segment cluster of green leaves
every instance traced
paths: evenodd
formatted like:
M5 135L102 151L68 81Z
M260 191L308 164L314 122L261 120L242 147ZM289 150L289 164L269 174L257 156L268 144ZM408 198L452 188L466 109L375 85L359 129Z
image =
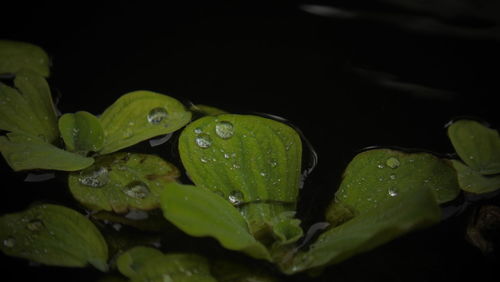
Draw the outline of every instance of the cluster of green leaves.
M0 248L4 253L49 265L80 267L90 264L103 271L116 268L122 275L118 280L146 281L278 281L274 277L231 262L210 261L198 253L163 253L159 248L147 247L138 239L116 248L116 240L99 231L103 221L110 221L161 234L173 229L163 227L170 223L192 237L214 237L225 249L242 252L253 258L274 264L282 273L290 275L307 270L323 268L372 249L408 232L437 223L441 218L440 205L456 198L462 190L471 193L486 193L500 188L500 140L497 131L471 120L458 120L448 127L449 137L461 160L444 158L425 152L413 152L381 148L368 150L355 156L346 168L339 188L325 214L328 226L314 242L304 235L300 219L295 216L301 180L302 143L300 135L291 127L281 122L257 116L232 114L209 106L196 105L189 110L172 97L148 91L137 91L123 95L99 116L83 111L57 116L46 79L49 73L49 57L38 47L26 43L0 41L0 73L14 76L13 87L0 82L0 129L7 132L0 140L0 151L14 171L39 169L67 171L69 189L76 200L94 213L93 222L75 210L56 205L36 205L22 212L5 215L0 218ZM178 147L183 167L193 184L179 183L180 169L157 156L119 151L153 137L181 130ZM123 215L130 211L161 212L163 218L132 220Z

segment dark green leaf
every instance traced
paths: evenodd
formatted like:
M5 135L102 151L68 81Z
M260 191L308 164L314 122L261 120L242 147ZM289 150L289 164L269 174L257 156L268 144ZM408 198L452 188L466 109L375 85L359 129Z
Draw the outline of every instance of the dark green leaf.
M112 211L123 213L130 209L149 210L160 207L159 199L160 193L164 188L164 184L174 181L179 176L179 172L176 167L157 156L153 155L126 153L116 153L114 154L97 157L94 165L84 170L70 174L68 181L71 192L75 198L90 209Z
M490 176L486 176L481 174L475 170L471 169L460 161L452 160L453 167L456 169L458 176L458 181L461 189L468 192L478 194L491 192L496 190L500 188L500 175Z
M163 191L161 197L161 206L165 217L176 226L188 234L194 236L210 236L216 238L226 249L242 251L255 258L271 260L269 254L264 246L260 243L249 233L249 229L245 218L240 214L238 210L222 197L204 188L187 185L183 185L176 183L170 183Z
M84 111L80 111L73 114L65 114L60 117L59 122L59 130L68 150L81 153L84 155L91 151L96 152L102 148L104 141L104 132L100 123L99 119L90 113Z
M50 62L47 54L39 47L28 43L8 40L0 40L0 74L9 73L17 74L20 70L30 70L44 77L49 77L49 72Z
M393 239L416 229L423 228L435 223L439 222L441 214L433 193L424 187L423 189L410 189L400 193L399 197L393 197L380 203L378 207L368 207L363 213L340 225L325 232L310 246L309 250L299 252L289 260L281 261L281 268L287 275L340 262L354 255L368 251Z
M285 124L272 120L256 116L227 114L223 115L204 117L193 122L183 131L179 139L179 149L181 158L189 176L197 186L208 189L219 194L229 202L238 207L250 224L251 232L255 234L268 227L274 218L283 212L294 210L297 198L299 186L301 158L301 141L297 132Z
M7 162L15 171L35 169L43 169L69 171L74 171L83 169L93 164L94 158L89 158L60 149L52 145L37 137L19 133L10 133L5 136L0 136L0 151Z
M65 207L54 205L45 204L33 207L23 212L10 214L0 217L0 238L2 242L1 249L5 254L28 259L42 264L72 267L83 267L89 263L103 271L107 270L108 249L106 243L96 227L84 216L75 211Z
M468 120L459 120L452 123L448 128L448 135L457 153L463 161L466 164L474 170L484 175L496 174L500 173L500 139L498 131L489 128L476 121Z
M187 111L183 105L175 99L168 96L148 91L135 91L122 96L114 103L104 111L100 118L101 123L105 133L105 143L100 153L105 154L117 151L153 137L170 133L179 129L188 123L191 118L191 112Z

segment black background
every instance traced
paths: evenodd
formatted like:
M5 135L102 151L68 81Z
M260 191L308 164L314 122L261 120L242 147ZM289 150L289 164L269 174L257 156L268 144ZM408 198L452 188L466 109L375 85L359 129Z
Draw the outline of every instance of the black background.
M500 46L498 36L478 38L405 29L403 25L372 20L346 20L315 15L304 11L302 1L276 5L247 1L239 4L169 4L154 7L144 3L122 4L111 7L77 4L63 6L17 7L2 10L0 38L25 41L41 46L49 53L53 64L50 82L54 96L59 97L58 107L63 113L84 110L99 114L121 95L134 90L145 89L170 95L182 101L215 106L236 113L266 113L282 116L301 129L319 154L319 163L302 191L299 212L306 225L322 220L322 212L338 185L342 171L355 154L362 148L375 145L425 149L444 154L453 152L444 125L453 118L464 115L482 118L496 128L500 127L496 97L499 93L497 54ZM466 212L435 227L406 236L376 250L330 268L321 281L437 281L468 277L485 278L495 274L494 267L500 266L495 259L484 257L464 240ZM24 173L14 173L1 161L2 176L6 179L0 203L3 213L21 210L36 200L59 201L67 196L57 180L41 183L23 183ZM23 260L7 259L2 255L4 262L2 269L20 281L31 275L64 281L89 281L87 270L29 267ZM360 68L374 73L390 73L400 81L439 90L426 92L418 88L397 89L381 86L376 78L362 75ZM354 10L365 9L376 12L393 11L388 7L376 7L358 2L346 8ZM304 276L295 280L315 281ZM343 1L330 1L323 4L336 4ZM149 149L160 154L161 148Z

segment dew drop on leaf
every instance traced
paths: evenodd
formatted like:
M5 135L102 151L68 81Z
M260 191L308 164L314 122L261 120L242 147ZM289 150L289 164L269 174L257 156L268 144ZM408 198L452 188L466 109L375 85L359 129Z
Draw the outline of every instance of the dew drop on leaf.
M389 196L394 197L398 195L398 191L396 187L390 187L388 190L388 192Z
M158 108L153 108L148 114L147 116L148 122L154 125L160 124L168 115L168 112L162 107L156 107Z
M80 176L78 180L81 184L92 187L97 188L104 186L108 183L109 183L109 175L108 170L104 167L100 166L102 167L92 167L88 169L81 171Z
M229 194L228 198L231 204L236 205L240 205L243 200L243 194L239 191L235 191L237 190L233 191Z
M391 168L394 169L399 167L400 165L400 163L398 159L394 157L391 157L386 160L386 165Z
M3 240L3 245L8 248L12 248L15 247L16 241L13 237L9 237Z
M212 141L210 136L209 135L204 133L200 133L195 139L196 144L201 148L208 148L212 145Z
M142 199L146 198L149 194L150 192L148 187L147 184L141 181L133 181L125 186L123 190L124 193L128 196L132 198L138 199Z
M232 123L227 121L221 121L217 123L215 127L215 131L217 135L218 136L223 139L228 139L232 137L234 133L234 127Z
M34 232L39 231L44 227L43 221L42 221L38 219L34 219L30 221L29 221L26 226L27 229Z

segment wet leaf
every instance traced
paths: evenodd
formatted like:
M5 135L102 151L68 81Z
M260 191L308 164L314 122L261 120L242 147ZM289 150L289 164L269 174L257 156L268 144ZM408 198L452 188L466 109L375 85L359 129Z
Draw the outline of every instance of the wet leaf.
M254 238L250 233L246 220L235 207L218 195L204 188L188 185L183 185L176 183L170 183L162 193L161 198L161 205L165 218L189 235L199 237L206 236L215 237L226 249L241 251L255 258L270 260L270 256L265 247Z
M211 106L198 104L196 105L192 105L190 108L191 111L202 114L203 115L209 115L214 116L222 114L226 114L229 113L225 111Z
M52 145L37 137L19 133L8 133L7 136L0 136L0 150L3 156L11 168L16 171L24 170L37 169L59 170L66 171L74 171L83 169L93 164L94 158L89 158L60 149Z
M179 172L176 167L157 156L153 155L129 153L120 152L113 154L97 157L94 165L84 170L70 174L68 181L71 192L76 199L87 207L93 210L99 210L114 211L118 213L122 213L126 212L130 209L149 210L160 207L159 200L160 193L164 188L164 184L174 181L179 176Z
M67 150L77 152L85 155L91 151L95 152L101 149L104 142L104 132L99 120L99 119L90 113L84 111L80 111L73 114L69 113L62 115L59 119L59 129Z
M22 70L30 70L44 77L49 77L49 72L50 62L48 56L43 49L37 46L24 42L5 40L0 40L0 74L9 73L16 74Z
M191 112L187 111L183 105L175 99L168 96L148 91L135 91L122 96L109 107L104 112L99 118L105 133L105 142L103 147L99 153L106 154L117 151L153 137L170 133L179 129L188 123L191 118Z
M290 274L338 263L357 254L368 251L408 232L434 224L439 222L441 216L439 207L432 192L425 188L404 190L399 197L394 197L382 202L378 207L368 207L363 213L344 223L325 232L310 246L309 250L298 252L291 260L281 262L281 268L285 273Z
M452 160L453 167L456 169L458 176L458 181L461 189L468 192L478 194L486 193L494 191L500 188L500 175L488 176L483 175L467 166L461 162L456 160Z
M106 243L99 231L86 217L75 211L65 207L56 205L42 204L31 208L23 212L4 215L0 218L0 237L2 241L1 250L8 255L28 259L42 264L71 267L84 267L89 263L103 272L108 268L107 264L108 252Z
M448 128L448 135L457 153L462 160L466 164L474 170L484 175L496 174L500 173L500 139L498 131L487 127L478 122L471 120L459 120L452 123Z
M59 136L56 119L56 115L50 91L46 81L41 77L31 72L25 71L21 71L16 77L14 81L15 88L10 87L0 82L0 129L17 133L23 133L37 136L50 143L54 142Z
M256 116L227 114L223 115L204 117L193 122L183 131L179 139L179 149L182 162L193 182L199 187L208 189L223 196L227 201L238 207L240 211L250 224L252 234L256 234L267 228L271 223L273 218L286 211L294 211L299 187L301 156L301 141L299 135L291 127L276 121Z
M119 271L128 277L134 282L144 281L173 282L216 282L217 280L211 276L208 261L203 257L193 254L184 254L180 253L172 254L164 254L155 249L140 246L132 249L126 252L119 257L117 263Z
M365 210L379 205L392 198L396 198L407 191L414 189L432 189L439 204L453 200L460 192L456 173L449 161L440 159L433 155L426 153L409 153L388 149L374 149L357 154L345 170L342 182L335 196L336 202L340 202L347 208L351 208L354 214L361 213Z

